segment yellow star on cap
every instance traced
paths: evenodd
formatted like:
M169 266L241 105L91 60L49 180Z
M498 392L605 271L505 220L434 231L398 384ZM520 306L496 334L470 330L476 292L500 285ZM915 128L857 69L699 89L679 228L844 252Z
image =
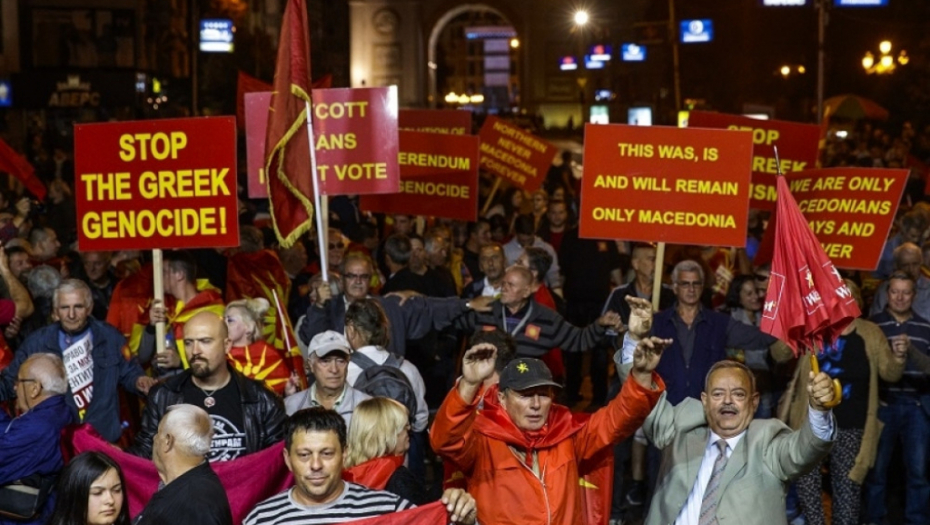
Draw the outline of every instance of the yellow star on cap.
M529 368L528 367L525 363L522 362L517 365L517 369L521 374L527 372Z

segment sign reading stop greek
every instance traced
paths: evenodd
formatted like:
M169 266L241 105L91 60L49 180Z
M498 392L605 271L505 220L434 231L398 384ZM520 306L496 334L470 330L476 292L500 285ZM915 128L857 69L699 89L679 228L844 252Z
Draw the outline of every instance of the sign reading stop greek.
M235 117L212 117L75 125L75 181L79 247L81 251L103 251L131 249L231 247L239 245Z
M399 190L400 180L398 161L398 107L396 86L375 88L335 89L313 90L311 107L316 151L316 160L321 193L327 195L394 193Z
M754 146L752 164L752 184L750 190L750 207L765 210L774 210L777 197L776 184L776 177L778 173L786 174L815 168L819 153L818 144L822 130L819 125L772 120L762 120L736 115L699 111L691 111L689 117L689 128L714 128L749 131L752 133ZM773 150L778 147L778 160Z
M745 246L752 149L752 134L747 132L707 129L587 124L585 130L584 157L580 219L580 237L587 238L650 241L698 245Z

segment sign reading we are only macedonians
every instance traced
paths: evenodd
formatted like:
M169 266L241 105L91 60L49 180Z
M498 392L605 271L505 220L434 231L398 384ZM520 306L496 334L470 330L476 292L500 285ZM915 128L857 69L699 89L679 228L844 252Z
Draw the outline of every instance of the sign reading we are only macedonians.
M583 187L581 199L580 236L586 238L611 239L619 238L640 241L740 247L745 245L753 145L751 133L743 131L588 124L585 130Z

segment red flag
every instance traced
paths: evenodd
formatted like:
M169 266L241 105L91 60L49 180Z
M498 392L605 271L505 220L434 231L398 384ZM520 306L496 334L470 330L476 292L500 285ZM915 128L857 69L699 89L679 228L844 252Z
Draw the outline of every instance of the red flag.
M311 86L310 77L309 27L304 0L288 0L282 24L277 58L273 93L266 138L266 169L271 210L272 224L282 247L290 247L300 236L311 228L313 213L313 193L310 172L310 154L307 125L307 105L310 101Z
M778 195L775 222L774 258L772 264L770 282L764 304L761 329L785 342L798 354L803 350L815 351L836 339L847 325L860 315L860 311L851 293L833 264L824 252L819 242L801 213L784 177L777 177Z
M44 184L35 174L35 170L28 160L18 153L2 139L0 139L0 170L8 173L21 182L26 188L30 192L40 200L44 200L46 196L46 188Z
M410 525L446 525L449 521L449 515L441 501L437 501L423 506L400 512L386 514L382 516L355 521L351 521L353 525L395 525L399 524Z

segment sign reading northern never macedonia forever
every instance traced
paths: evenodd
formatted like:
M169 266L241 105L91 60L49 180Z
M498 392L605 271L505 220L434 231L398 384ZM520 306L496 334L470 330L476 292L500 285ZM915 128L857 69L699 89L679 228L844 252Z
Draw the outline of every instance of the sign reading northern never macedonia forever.
M585 130L584 157L580 219L580 236L584 238L623 239L700 245L745 246L752 149L752 134L743 132L724 130L587 124Z
M399 162L401 173L401 193L360 196L360 208L367 211L423 215L473 221L477 219L478 197L478 153L479 141L477 136L418 132L401 130L399 134L400 140Z
M555 146L510 123L490 115L485 121L479 133L481 141L480 148L480 167L503 178L511 183L529 192L536 191L544 181L556 152Z
M908 176L908 170L897 169L849 168L813 169L787 176L790 190L809 225L836 267L872 271L877 267L887 236L895 216Z
M751 131L754 145L752 163L752 183L750 191L750 207L765 210L774 210L777 196L775 181L780 168L783 174L815 168L818 155L818 144L822 130L818 125L772 120L762 120L736 115L699 111L692 111L689 116L689 128L714 128ZM776 162L774 147L778 148L779 158Z
M81 251L105 251L127 249L230 247L239 245L236 164L236 133L234 116L75 125L75 178L79 244Z
M313 123L317 170L320 180L320 192L325 195L340 195L386 193L398 192L400 181L398 159L398 107L396 86L389 87L345 89L329 89L313 90L311 107Z

